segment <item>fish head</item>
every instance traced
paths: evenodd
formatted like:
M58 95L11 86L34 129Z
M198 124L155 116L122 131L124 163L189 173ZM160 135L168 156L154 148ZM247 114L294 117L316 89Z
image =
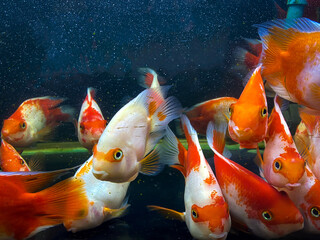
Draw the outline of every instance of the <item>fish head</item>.
M194 238L199 239L213 239L218 240L226 239L231 226L231 220L229 214L228 206L222 196L218 197L217 202L207 205L201 207L195 204L192 205L186 212L186 216L189 217L189 221L187 220L188 227L191 234Z
M230 119L228 125L229 134L233 140L241 144L246 144L257 143L263 140L266 136L267 128L268 115L266 106L252 103L252 104L238 102L231 105L229 111Z
M21 140L26 136L26 132L28 131L28 126L27 122L23 119L19 118L20 119L14 118L11 118L4 120L3 126L1 132L1 137L7 141L9 143L13 145Z
M140 169L140 165L136 154L132 147L121 144L117 144L117 140L113 143L110 143L106 149L102 150L99 149L99 142L94 146L93 151L93 173L96 178L103 181L107 181L114 182L118 183L129 182L134 180L138 174Z

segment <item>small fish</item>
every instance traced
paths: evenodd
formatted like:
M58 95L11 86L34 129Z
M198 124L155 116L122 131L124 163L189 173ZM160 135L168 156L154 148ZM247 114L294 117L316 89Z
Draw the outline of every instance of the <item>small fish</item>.
M300 187L288 189L289 188L280 189L284 191L288 194L290 198L300 210L304 218L304 231L308 233L316 234L320 234L320 193L319 195L320 189L320 183L319 178L318 180L307 165L306 167L305 174L304 174L302 183Z
M320 147L319 149L320 143L320 116L311 115L304 111L304 109L299 109L299 113L302 120L302 122L305 126L307 130L307 134L305 135L301 134L296 136L295 138L297 146L299 146L300 152L307 163L309 167L315 176L320 180Z
M114 116L109 123L100 138L97 145L93 149L93 173L97 179L114 182L126 182L133 181L137 176L139 172L149 175L157 174L163 168L163 163L159 161L158 153L154 148L158 141L164 136L166 127L170 121L178 117L181 112L181 107L177 99L173 97L165 98L168 87L160 87L158 83L158 87L152 87L147 89L142 92L134 99L121 108ZM157 80L156 75L153 80Z
M196 131L192 127L187 117L184 114L181 118L188 145L188 152L183 146L179 140L174 135L168 127L166 136L161 150L166 152L166 157L174 159L181 164L172 166L181 171L185 178L185 191L184 196L185 212L180 212L156 206L148 206L149 209L158 211L166 216L185 221L192 236L196 239L226 239L231 226L231 221L228 206L223 196L214 174L210 166L206 160L201 149Z
M246 86L237 102L231 105L229 109L230 118L228 126L229 134L232 139L240 144L240 148L256 148L259 142L263 141L267 133L268 115L267 103L265 91L263 82L260 74L261 66L258 66L252 75Z
M282 20L275 20L263 24L257 25L259 34L263 44L263 50L261 58L262 68L261 72L264 79L266 79L271 88L281 97L288 100L299 104L319 113L320 109L320 77L318 65L320 57L320 24L305 18Z
M104 118L100 109L98 105L94 99L95 92L93 88L87 88L87 95L82 105L79 116L77 126L78 138L81 145L90 150L92 150L92 148L98 141L106 126L107 122Z
M1 184L0 189L0 239L26 239L49 227L62 223L66 219L71 218L76 219L80 219L86 216L86 211L87 207L85 201L81 201L85 198L82 181L76 181L72 178L67 179L39 192L30 192L31 189L37 188L42 181L43 175L46 178L47 173L25 172L7 173L1 172L0 177Z
M128 205L125 199L130 182L120 183L114 183L106 181L101 181L94 177L92 170L92 155L78 170L75 174L74 178L82 181L84 184L85 191L88 203L88 208L86 211L88 213L85 218L79 219L68 219L64 221L64 225L68 231L76 232L96 227L100 225L104 222L117 217L123 216L130 205Z
M14 148L13 146L8 143L3 139L1 139L0 158L0 162L1 170L5 172L10 172L27 171L31 171L29 167L25 161L20 155Z
M279 105L281 105L281 100L277 95L274 99L274 108L269 118L268 129L267 135L265 139L265 149L263 155L263 161L258 150L258 154L260 160L258 163L262 176L271 184L276 187L297 187L301 185L302 176L304 175L305 167L305 160L301 156L298 151L292 137L288 126L283 116Z
M220 154L224 148L217 149L213 146L223 146L218 143L223 141L222 134L214 134L224 132L227 126L220 125L217 130L211 121L208 126L208 134L207 139L209 139L208 144L215 154L214 161L217 179L220 186L229 206L232 223L243 231L254 234L265 239L278 238L302 229L304 225L303 221L303 217L297 208L286 193L278 191L261 178L240 165L227 158Z
M64 99L61 98L45 97L35 98L24 101L15 112L9 118L5 120L1 132L2 138L15 147L26 147L38 141L41 141L52 132L54 128L62 122L72 121L73 109L67 106L60 106Z

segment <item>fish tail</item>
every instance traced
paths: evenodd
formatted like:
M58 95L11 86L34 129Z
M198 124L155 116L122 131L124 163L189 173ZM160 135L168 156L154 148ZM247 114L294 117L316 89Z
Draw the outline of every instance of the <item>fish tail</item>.
M243 48L237 47L235 50L234 54L237 61L237 64L241 65L243 69L244 68L248 70L246 71L250 71L250 70L255 68L259 62L259 56L257 56L247 50Z
M95 96L95 89L91 87L87 88L87 100L89 104L90 106L92 102L92 101Z

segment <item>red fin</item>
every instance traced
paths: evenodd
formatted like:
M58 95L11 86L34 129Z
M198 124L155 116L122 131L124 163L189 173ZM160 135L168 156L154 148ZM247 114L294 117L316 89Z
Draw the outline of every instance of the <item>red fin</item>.
M223 154L223 153L225 146L225 136L227 127L227 123L226 122L222 122L222 123L218 125L211 122L209 122L207 130L207 141L211 149L213 148L221 154Z

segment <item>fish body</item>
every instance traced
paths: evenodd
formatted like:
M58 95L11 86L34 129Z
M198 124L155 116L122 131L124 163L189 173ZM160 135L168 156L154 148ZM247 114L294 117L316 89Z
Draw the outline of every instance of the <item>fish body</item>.
M98 179L107 181L118 182L124 182L133 181L137 176L139 172L151 175L153 175L160 171L163 165L158 160L156 151L152 150L156 144L165 133L166 126L170 121L179 116L181 109L179 102L173 97L165 98L165 87L152 87L146 89L134 99L120 109L111 120L101 136L93 151L93 173Z
M216 128L210 122L207 131L211 135L207 137L209 145L215 152L214 161L217 179L220 186L229 206L232 222L236 225L243 231L251 233L265 239L279 238L291 233L302 229L304 225L302 215L286 193L278 191L264 180L250 171L238 164L220 154L224 149L215 149L214 146L221 146L216 142L223 141L220 134L212 135L212 133L216 133L223 132L227 126Z
M93 88L87 88L87 95L82 105L79 116L77 125L78 139L82 146L91 150L93 146L97 143L106 126L107 122L104 118L100 108L94 99L93 100L95 92Z
M3 139L1 139L0 158L0 162L1 170L7 172L29 171L31 171L29 167L25 161L21 156L15 149L13 146L8 143Z
M73 111L70 107L64 106L58 106L65 100L60 98L46 97L37 98L29 99L23 102L14 113L9 118L5 120L2 128L1 133L2 138L15 147L25 147L42 140L53 131L54 128L60 124L60 122L72 121Z
M89 229L96 227L100 225L104 222L113 218L122 216L129 205L125 204L125 199L130 182L120 183L114 183L106 181L101 181L95 178L92 172L92 155L78 170L75 174L73 178L83 181L88 204L87 214L85 218L79 219L69 219L64 221L64 225L68 231L77 232L82 230Z
M271 184L276 187L296 187L300 186L300 183L304 174L305 166L305 160L301 156L298 151L292 137L288 126L282 114L279 104L281 100L277 95L274 99L274 108L269 118L267 137L265 139L265 149L263 155L263 159L259 165L265 179Z
M262 69L261 72L264 79L266 79L269 85L280 97L307 107L315 111L320 111L320 74L318 66L320 59L320 24L305 18L288 20L276 20L258 25L260 37L263 43L263 50L261 58Z
M86 215L86 203L80 203L77 201L82 201L85 197L83 190L83 184L79 181L75 181L71 178L67 179L39 192L30 192L28 188L37 184L34 177L32 177L33 173L26 175L26 172L10 174L0 173L0 179L1 183L0 188L0 209L1 213L0 218L0 239L26 239L47 228L62 223L64 219L71 218L80 219ZM41 174L36 175L41 178Z
M259 142L264 140L267 132L268 113L267 106L266 96L262 79L260 73L261 66L258 66L252 75L250 79L246 85L240 97L237 102L231 105L229 110L230 118L228 126L229 134L232 139L240 144L240 148L256 148Z

